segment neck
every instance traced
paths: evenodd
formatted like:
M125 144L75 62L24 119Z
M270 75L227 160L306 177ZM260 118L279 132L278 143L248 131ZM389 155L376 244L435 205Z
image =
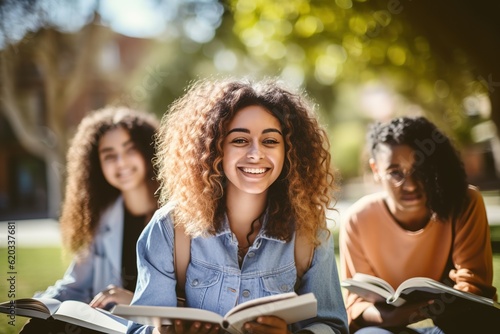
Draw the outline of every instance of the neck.
M145 183L139 188L122 193L123 198L125 206L130 213L135 216L147 215L151 213L155 210L156 206L156 201L153 195Z
M393 217L396 222L404 229L410 231L417 231L424 228L429 222L432 215L429 209L416 211L408 212L401 210L394 206L389 202L385 201L386 206L388 210Z
M227 189L226 206L228 219L231 230L236 236L241 245L247 245L246 236L250 231L252 222L260 216L265 209L267 202L267 197L266 193L260 194L249 194L238 192L233 192L229 189Z

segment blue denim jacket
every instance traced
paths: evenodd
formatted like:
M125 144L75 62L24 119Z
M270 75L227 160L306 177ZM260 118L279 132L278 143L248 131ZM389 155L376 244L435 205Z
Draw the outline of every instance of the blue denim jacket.
M186 306L209 310L223 315L236 305L249 300L270 295L293 291L296 281L296 269L294 259L294 241L286 242L269 237L262 232L265 228L266 220L263 228L246 254L240 270L237 254L237 241L230 229L226 218L224 229L212 237L198 237L191 240L191 259L186 272ZM143 305L177 306L176 279L173 260L174 230L170 214L171 205L167 205L157 211L137 242L138 266L139 273L137 286L132 304ZM348 333L346 312L340 287L331 234L315 251L310 268L303 276L296 290L298 294L313 292L318 301L318 317L294 324L289 328L294 332L304 329L316 333ZM130 323L127 333L152 333L153 327Z

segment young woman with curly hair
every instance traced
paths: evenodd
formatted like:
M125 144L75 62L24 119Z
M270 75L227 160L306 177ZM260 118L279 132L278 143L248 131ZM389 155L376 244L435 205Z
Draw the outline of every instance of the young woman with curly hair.
M371 153L370 165L375 179L384 187L382 192L365 196L350 207L341 225L340 240L341 270L342 278L351 278L356 272L377 276L387 281L395 288L406 279L419 276L432 278L450 285L456 289L491 298L495 297L496 289L492 285L492 253L488 222L483 199L477 188L469 185L461 158L448 137L424 117L403 117L393 119L387 123L374 123L370 130L368 140ZM459 333L486 332L479 329L480 325L469 308L427 299L406 303L402 306L395 307L382 303L372 303L349 291L346 303L351 331L358 333ZM429 327L410 329L405 326L431 316L439 327ZM486 319L486 309L480 317ZM459 322L463 318L467 323Z
M347 333L346 316L340 289L331 236L327 228L326 213L334 204L335 177L330 163L329 142L312 107L304 97L285 88L273 79L254 83L243 79L200 80L191 86L185 95L173 103L162 120L157 140L158 154L157 164L162 208L157 211L138 243L139 280L132 304L173 306L177 304L174 239L178 228L183 231L182 236L190 239L190 258L187 264L185 284L179 287L185 294L187 306L210 310L222 315L237 304L263 296L295 291L299 294L313 292L318 300L318 317L288 326L281 318L264 316L246 324L247 331L255 333L285 333L289 330L306 330L314 332ZM219 326L195 322L189 324L177 323L167 329L156 327L153 332L218 332ZM307 266L302 274L295 264L295 240L299 237L303 242ZM131 324L128 333L152 333L153 327Z
M60 222L64 245L67 250L74 254L74 259L63 277L45 291L36 293L35 297L84 301L92 306L104 308L112 304L130 302L135 288L137 273L135 246L138 237L158 207L154 194L158 187L152 162L154 154L154 135L160 122L153 114L138 111L123 107L108 107L93 112L84 117L78 127L67 154L67 177L65 195ZM67 324L59 322L52 323L33 318L24 328L23 333L28 333L31 327L36 333L48 332L64 328Z

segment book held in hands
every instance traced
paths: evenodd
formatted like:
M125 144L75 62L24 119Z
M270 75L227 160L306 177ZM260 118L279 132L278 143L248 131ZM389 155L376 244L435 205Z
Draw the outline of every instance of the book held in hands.
M219 324L225 331L235 334L243 333L243 328L244 323L255 320L258 316L276 316L281 318L288 324L290 324L317 316L317 301L313 293L298 295L294 292L263 297L242 303L236 306L223 316L211 311L201 309L184 307L151 306L135 305L117 305L110 311L114 314L141 324L155 326L172 324L173 320L198 321Z
M24 298L0 303L0 312L5 313L12 317L20 316L34 318L46 319L51 318L94 330L112 334L121 334L126 333L128 321L102 309L92 307L86 303L78 301L70 300L62 302L58 300L50 298Z
M423 298L432 298L438 295L446 294L451 297L447 299L453 301L454 297L458 298L463 302L468 301L490 306L498 309L500 316L500 304L492 299L466 292L455 289L431 278L423 277L415 277L408 279L403 282L395 289L386 281L378 277L361 273L356 273L352 278L343 280L341 286L356 294L366 300L374 303L379 302L385 302L394 306L399 306L410 300L423 300Z

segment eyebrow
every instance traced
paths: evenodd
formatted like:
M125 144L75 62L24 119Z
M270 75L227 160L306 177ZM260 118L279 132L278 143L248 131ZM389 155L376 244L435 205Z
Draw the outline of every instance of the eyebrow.
M233 132L241 132L250 134L250 130L245 128L233 128L235 129L231 129L227 134L228 135ZM275 128L267 128L262 131L262 135L263 134L274 132L280 134L282 137L282 135L281 131Z
M115 150L111 147L105 147L101 149L100 148L99 153L101 153L113 152ZM130 139L128 140L122 144L122 147L125 147L130 145L131 143L133 146L134 142Z

